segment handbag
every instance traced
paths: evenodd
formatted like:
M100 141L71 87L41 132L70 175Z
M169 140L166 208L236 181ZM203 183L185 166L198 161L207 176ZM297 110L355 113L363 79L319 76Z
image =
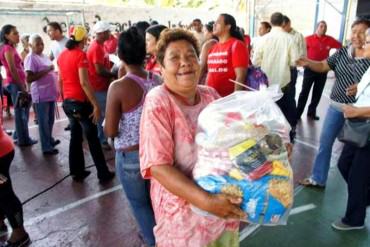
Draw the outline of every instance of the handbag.
M32 99L30 94L28 92L18 91L16 99L15 106L19 108L28 108L30 107L32 103Z
M353 145L360 148L364 147L369 142L370 134L370 119L364 118L348 118L347 120L346 118L342 129L339 135L338 136L338 140L345 143Z

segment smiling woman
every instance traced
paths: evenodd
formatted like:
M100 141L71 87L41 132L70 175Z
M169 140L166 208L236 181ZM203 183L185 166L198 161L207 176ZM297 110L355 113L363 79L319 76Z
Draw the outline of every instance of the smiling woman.
M192 179L192 171L196 161L196 153L195 134L197 126L197 119L201 111L210 103L219 97L216 91L209 87L197 85L200 68L198 57L199 52L196 39L190 32L179 29L173 29L162 32L157 48L157 58L161 68L164 84L151 90L146 97L140 124L140 164L143 177L151 180L151 198L156 221L154 232L157 246L180 247L193 246L197 247L212 246L225 246L232 247L239 246L238 234L239 218L245 216L239 207L240 199L224 195L212 195L197 186ZM197 207L220 217L220 218L202 216L194 213L191 209L191 204Z
M368 161L370 158L370 137L368 132L368 139L367 144L363 147L358 147L352 144L346 143L343 148L341 155L338 162L338 167L340 172L347 184L348 194L347 207L344 217L338 220L332 224L332 227L338 230L353 230L365 228L364 224L366 216L366 209L370 204L370 191L368 186L370 181L370 167ZM370 66L368 68L357 86L356 102L352 105L345 105L343 108L344 117L348 119L370 119ZM368 28L366 32L366 41L364 47L364 57L370 58L370 28ZM360 134L366 134L362 130Z

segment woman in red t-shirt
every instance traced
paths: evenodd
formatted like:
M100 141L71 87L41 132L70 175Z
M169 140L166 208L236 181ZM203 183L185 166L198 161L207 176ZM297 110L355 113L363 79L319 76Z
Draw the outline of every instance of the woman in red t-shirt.
M70 40L67 41L66 48L60 55L58 59L58 64L60 76L60 87L62 92L63 102L63 108L70 122L71 130L71 137L69 149L69 165L72 178L76 181L82 181L91 173L85 169L84 154L82 144L84 133L88 143L93 160L97 169L98 175L100 182L110 181L114 176L114 173L108 170L105 159L97 133L97 128L96 124L100 116L100 109L88 79L88 64L86 55L83 50L87 41L87 30L82 26L76 26L72 29Z
M218 37L219 41L216 45L213 46L209 52L207 62L208 68L207 85L213 87L222 96L226 96L232 93L236 90L241 90L242 87L231 82L230 79L243 83L245 82L248 65L249 53L244 43L244 39L242 35L238 30L235 19L231 15L225 14L221 14L218 18L214 26L213 34Z
M7 218L13 230L11 235L7 242L4 246L26 246L30 241L29 236L25 230L23 224L23 214L22 205L20 201L14 192L12 185L10 176L9 171L10 165L14 157L14 146L11 138L7 135L3 129L2 118L2 104L0 99L0 169L0 229L0 236L7 232L7 228L4 222L4 216Z
M160 35L163 30L167 28L166 26L162 25L153 25L146 29L145 42L146 40L146 51L150 56L146 62L145 70L150 71L159 75L161 74L159 65L156 60L156 53L157 53L156 49L156 45Z

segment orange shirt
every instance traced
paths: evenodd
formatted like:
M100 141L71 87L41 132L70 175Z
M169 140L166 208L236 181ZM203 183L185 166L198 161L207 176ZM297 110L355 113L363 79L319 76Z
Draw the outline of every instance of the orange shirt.
M208 55L207 65L208 65L207 85L212 87L223 97L233 93L235 88L234 83L229 81L229 79L236 80L235 68L241 67L246 68L248 67L249 53L244 43L234 38L230 38L229 40L224 43L218 43L213 46L210 51Z
M14 145L12 140L10 136L7 135L3 129L3 118L2 113L3 115L2 103L0 99L0 111L1 109L0 116L0 158L6 155L12 151L14 150Z
M109 79L105 77L98 75L95 66L95 64L99 64L101 65L109 71L110 67L109 54L106 52L103 44L99 44L95 39L91 44L87 52L87 58L89 66L88 65L89 73L89 78L90 84L94 90L95 91L107 91L109 86Z
M88 69L88 62L85 53L79 48L75 48L71 50L66 49L61 53L58 59L59 72L62 80L63 87L63 91L64 99L72 99L80 101L87 101L87 97L82 88L79 77L79 69L84 68Z

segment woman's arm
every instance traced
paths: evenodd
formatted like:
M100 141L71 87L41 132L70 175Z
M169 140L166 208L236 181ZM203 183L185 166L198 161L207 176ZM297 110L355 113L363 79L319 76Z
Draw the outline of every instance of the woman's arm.
M90 102L93 106L93 112L90 117L92 117L93 122L96 123L97 123L100 117L100 108L95 97L93 90L90 85L88 78L88 72L86 68L81 67L78 71L79 73L80 85L81 83L82 88L84 91Z
M314 61L309 59L305 57L299 58L296 62L298 66L302 66L307 67L316 72L320 73L324 73L330 71L331 69L328 64L327 61L328 60L318 61Z
M35 72L27 70L26 73L26 79L28 83L30 83L34 81L38 80L48 74L49 72L54 70L54 66L52 65L49 66L44 70L37 72Z
M356 117L370 118L370 106L368 107L357 107L350 105L344 105L342 109L343 109L343 111L345 118L358 118Z
M210 50L217 42L216 40L210 39L212 40L208 40L202 47L202 49L200 55L200 64L201 68L200 77L198 78L203 78L204 75L207 71L207 63L208 55Z
M24 82L22 81L21 80L17 70L15 66L14 55L12 51L6 51L4 55L9 67L10 72L12 77L15 81L15 83L19 86L22 91L26 91L26 88Z
M240 67L233 69L235 70L236 78L235 80L238 82L239 82L244 85L247 73L247 68L241 67ZM245 88L238 84L236 84L235 83L234 88L235 91L240 90L245 90Z
M120 118L122 113L121 110L121 99L122 95L120 95L119 85L117 81L114 81L109 87L107 95L107 99L105 113L105 118L104 131L107 136L113 138L117 136L118 134L118 127Z
M240 209L241 198L238 198L222 194L212 195L202 189L175 167L170 165L159 165L150 167L151 175L163 186L170 192L177 196L182 198L193 205L201 209L223 218L236 218L238 219L246 217L245 213Z

